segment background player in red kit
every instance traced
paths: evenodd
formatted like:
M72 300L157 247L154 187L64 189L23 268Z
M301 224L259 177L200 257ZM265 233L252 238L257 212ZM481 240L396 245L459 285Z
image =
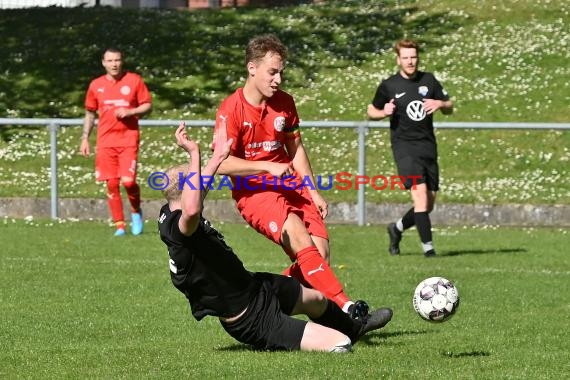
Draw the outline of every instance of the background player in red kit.
M233 183L232 195L243 218L257 231L281 246L294 263L284 273L297 278L303 283L318 290L356 319L368 313L368 305L363 301L352 302L344 292L342 286L329 266L330 251L327 231L323 220L327 215L327 204L316 189L310 189L306 186L298 186L302 179L308 178L315 183L307 153L302 143L299 128L299 119L293 97L279 88L287 55L287 49L278 38L272 35L264 35L252 39L246 48L245 59L248 75L245 84L222 102L217 113L217 129L222 120L226 121L228 137L233 139L230 155L220 166L218 173L232 176Z
M116 226L115 236L125 235L125 221L120 190L121 182L126 190L131 207L131 232L135 235L142 234L143 224L140 203L140 189L136 181L136 173L139 143L139 131L138 118L151 111L152 103L151 95L142 78L137 74L123 71L123 55L121 51L113 48L108 48L103 54L102 63L107 73L91 81L86 94L85 103L86 112L81 140L80 151L86 157L90 154L89 136L94 124L95 117L97 111L99 116L97 135L95 161L97 181L106 181L107 187L108 204L112 218Z

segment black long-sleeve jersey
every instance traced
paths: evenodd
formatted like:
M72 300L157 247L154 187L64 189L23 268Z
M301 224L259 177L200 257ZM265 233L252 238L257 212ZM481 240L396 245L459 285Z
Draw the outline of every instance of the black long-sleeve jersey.
M252 273L246 270L243 264L230 247L226 244L222 235L205 219L201 217L197 230L190 236L183 235L179 230L178 223L182 213L180 209L171 211L167 203L161 209L158 223L161 240L168 246L170 272L173 285L186 296L190 304L193 316L199 321L207 315L222 317L229 317L236 316L245 309L258 290L260 285L259 281L255 279Z

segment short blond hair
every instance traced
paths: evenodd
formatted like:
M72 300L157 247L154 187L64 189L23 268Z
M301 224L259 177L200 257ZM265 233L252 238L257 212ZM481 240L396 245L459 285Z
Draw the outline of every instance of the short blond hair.
M180 185L180 177L185 178L189 173L189 164L180 164L166 169L165 173L168 178L168 184L166 188L162 190L162 194L169 203L171 202L180 200L182 192L182 188Z

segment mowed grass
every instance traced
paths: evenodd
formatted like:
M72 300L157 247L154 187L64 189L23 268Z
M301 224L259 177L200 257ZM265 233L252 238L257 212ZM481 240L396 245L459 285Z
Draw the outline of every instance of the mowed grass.
M215 318L208 318L198 323L192 318L186 300L170 283L167 254L156 232L154 222L147 223L145 233L138 237L112 238L112 229L104 223L87 222L16 220L4 219L0 225L0 282L1 321L0 336L0 378L69 379L85 378L128 379L219 378L289 378L293 379L394 378L514 379L518 378L557 379L568 375L568 318L570 307L567 292L570 275L570 264L567 258L568 232L560 229L514 229L486 227L452 227L434 230L439 257L427 260L421 255L416 232L411 231L404 237L401 257L391 257L386 253L387 236L381 227L330 226L334 269L352 297L367 299L373 307L390 306L394 309L394 320L383 330L372 333L356 345L353 353L346 355L293 352L254 352L226 335ZM410 298L419 280L435 275L447 277L455 282L461 294L461 308L452 319L442 324L431 324L420 319L413 310ZM223 224L218 226L250 270L280 272L289 262L279 248L242 224Z

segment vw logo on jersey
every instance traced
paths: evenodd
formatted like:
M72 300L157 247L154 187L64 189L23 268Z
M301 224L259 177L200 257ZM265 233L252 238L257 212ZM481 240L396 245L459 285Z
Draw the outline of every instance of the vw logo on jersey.
M422 95L422 96L426 96L428 92L428 87L426 86L420 86L418 89L418 93Z
M131 91L130 87L126 85L120 88L120 93L123 95L129 95Z
M419 100L415 100L411 102L407 105L406 112L409 118L414 121L420 121L422 120L426 117L426 113L423 107L423 102Z
M274 127L276 131L281 132L283 129L285 125L285 118L282 116L277 116L274 120Z

